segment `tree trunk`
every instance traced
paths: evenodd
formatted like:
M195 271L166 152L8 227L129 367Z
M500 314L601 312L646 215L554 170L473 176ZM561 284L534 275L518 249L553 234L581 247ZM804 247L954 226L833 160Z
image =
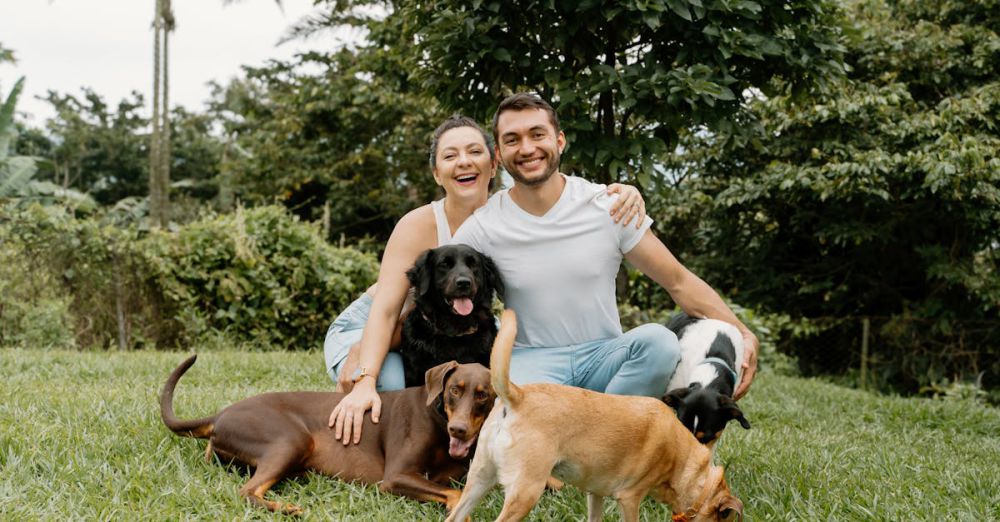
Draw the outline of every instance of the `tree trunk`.
M159 183L160 147L160 116L159 111L160 93L159 89L160 83L160 37L162 26L162 0L155 0L154 23L154 59L153 92L153 105L151 121L150 152L149 171L148 175L149 183L149 196L148 200L150 221L153 227L159 227L162 222L162 212L159 204L161 199Z
M170 116L168 99L169 87L169 35L172 29L168 24L163 33L163 49L162 72L163 81L162 122L160 152L160 162L159 183L161 200L160 204L161 214L161 226L166 227L169 222L170 194L171 137ZM163 0L169 7L169 0Z

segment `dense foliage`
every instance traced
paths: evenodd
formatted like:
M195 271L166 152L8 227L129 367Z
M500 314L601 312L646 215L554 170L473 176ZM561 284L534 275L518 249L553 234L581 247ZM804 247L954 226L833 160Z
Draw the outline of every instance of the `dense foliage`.
M364 60L346 51L329 56L305 55L290 63L273 63L265 67L247 69L247 78L217 89L212 105L224 124L226 132L238 150L228 156L226 168L233 171L238 192L245 200L259 202L280 201L305 219L320 220L326 202L330 205L330 234L335 240L342 234L357 238L368 234L386 239L399 216L436 196L436 186L429 171L427 151L431 132L445 115L430 98L402 93L393 83L365 75ZM320 73L303 74L302 69L321 69Z
M313 225L301 222L279 207L266 207L198 220L174 232L161 230L144 235L134 227L112 226L111 217L78 219L58 206L29 205L23 208L11 205L0 211L0 345L101 347L114 346L120 348L198 345L221 333L229 341L263 348L274 347L301 349L318 347L331 319L374 281L377 267L376 259L349 248L335 248L326 243Z
M842 371L860 366L861 317L871 318L873 363L880 381L908 390L938 386L946 379L984 377L986 386L996 386L1000 377L1000 165L1000 136L996 130L1000 111L1000 11L996 0L895 2L864 0L850 4L847 61L853 73L827 97L798 102L782 95L755 103L752 109L764 128L760 137L728 147L710 134L693 134L679 160L677 189L665 192L671 234L707 278L738 302L804 319L812 335L784 345L810 371Z
M176 233L157 231L144 241L146 256L153 273L153 283L175 314L175 318L186 335L195 338L212 330L230 333L230 338L259 345L307 350L319 346L326 328L334 316L365 290L376 279L377 263L372 257L347 248L334 248L325 241L314 226L292 217L282 208L269 206L208 218L190 224Z
M818 91L842 72L834 1L814 0L792 3L776 0L687 0L544 2L461 1L441 0L435 2L340 0L327 2L329 15L299 27L300 32L336 24L361 25L369 32L370 46L361 50L372 57L372 70L379 76L399 78L403 88L433 97L446 108L463 111L480 120L490 120L498 102L511 91L530 90L539 92L556 106L570 142L562 170L607 183L632 176L649 181L659 158L676 144L679 131L701 125L722 133L739 133L742 128L738 123L748 88L772 94Z

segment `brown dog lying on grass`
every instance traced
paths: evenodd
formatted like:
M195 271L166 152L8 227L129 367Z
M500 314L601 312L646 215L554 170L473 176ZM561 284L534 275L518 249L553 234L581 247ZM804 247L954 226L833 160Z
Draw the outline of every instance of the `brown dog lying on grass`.
M498 482L504 487L506 497L498 520L522 520L539 500L550 474L588 492L588 519L594 521L601 520L603 497L610 496L617 500L625 521L638 521L640 501L647 495L672 506L675 520L731 521L742 517L743 504L729 492L721 467L711 465L711 453L681 424L672 410L657 398L610 395L557 384L515 385L509 381L509 365L516 329L514 312L505 310L491 356L491 373L494 390L501 401L489 415L481 431L480 439L461 498L446 520L453 521L466 519L484 494Z
M368 416L360 444L345 445L336 440L328 424L329 413L346 394L329 392L289 392L260 394L238 402L209 417L193 420L180 420L175 417L172 405L174 389L179 379L198 357L193 356L183 362L171 373L160 395L161 416L165 425L178 435L209 439L206 458L214 452L221 460L241 463L256 469L239 493L251 502L268 509L293 514L301 513L301 508L263 499L267 490L285 477L309 470L346 480L379 485L380 490L421 500L445 503L450 510L461 493L449 484L466 474L470 451L495 398L490 387L488 370L480 364L445 363L426 371L426 385L382 394L383 407L380 422L374 425Z

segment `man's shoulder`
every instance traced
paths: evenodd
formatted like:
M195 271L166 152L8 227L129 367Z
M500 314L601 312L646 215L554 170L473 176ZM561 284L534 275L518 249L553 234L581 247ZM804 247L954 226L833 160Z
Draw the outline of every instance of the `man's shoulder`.
M609 210L612 203L619 197L617 194L607 195L607 186L603 184L592 182L583 178L575 176L566 176L567 183L566 187L570 192L572 199L583 202L589 203L602 210Z
M481 220L495 218L498 216L504 204L510 201L507 195L508 189L503 189L498 191L488 198L486 204L480 207L473 212L473 216Z

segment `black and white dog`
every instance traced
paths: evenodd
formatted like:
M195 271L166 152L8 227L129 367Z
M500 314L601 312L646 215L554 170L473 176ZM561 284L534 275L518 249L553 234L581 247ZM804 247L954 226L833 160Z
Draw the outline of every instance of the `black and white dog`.
M743 428L750 429L749 423L733 399L735 388L741 377L744 354L743 337L733 324L718 320L693 318L682 312L670 318L666 326L678 336L681 352L681 360L667 388L668 392L663 399L666 404L674 408L679 419L702 443L712 447L730 420L737 420Z

